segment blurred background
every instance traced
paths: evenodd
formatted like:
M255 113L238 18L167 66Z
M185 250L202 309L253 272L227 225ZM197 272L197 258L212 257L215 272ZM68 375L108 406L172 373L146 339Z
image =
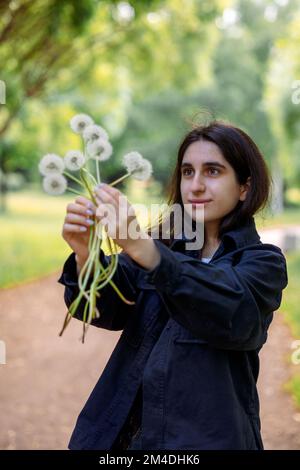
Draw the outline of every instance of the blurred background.
M62 155L71 148L78 148L81 139L70 131L69 120L75 113L87 113L108 131L114 150L113 156L101 166L102 180L109 182L123 174L121 159L126 152L137 150L153 163L153 178L147 182L129 181L121 187L132 202L164 202L166 184L176 160L176 151L183 136L193 123L216 118L228 120L250 134L264 154L274 181L273 197L269 208L255 220L262 240L279 245L288 258L289 284L270 330L269 340L261 354L260 390L263 440L267 449L300 449L300 366L295 354L300 344L299 280L300 272L300 0L133 0L129 2L85 0L0 0L0 343L0 378L0 449L65 449L77 416L103 369L121 333L90 328L85 345L80 344L81 324L74 319L61 339L58 335L66 310L63 301L63 287L57 283L64 261L71 251L60 236L66 205L75 198L71 192L55 197L43 193L38 167L40 157L49 152Z

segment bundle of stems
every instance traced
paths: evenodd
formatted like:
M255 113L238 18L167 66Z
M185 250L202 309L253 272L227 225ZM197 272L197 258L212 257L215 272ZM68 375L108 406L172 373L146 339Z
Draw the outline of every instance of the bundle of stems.
M79 294L69 307L64 320L63 326L59 334L61 336L72 318L75 314L81 302L85 299L85 303L82 320L83 320L83 327L82 342L84 343L86 333L88 327L95 318L100 318L100 313L97 307L96 302L101 295L100 290L109 283L116 293L125 304L133 305L134 302L126 299L112 279L117 268L119 256L115 242L107 235L105 230L100 223L95 223L90 229L89 244L88 249L89 255L79 274L78 279ZM91 201L96 205L96 201L92 190L91 183L97 183L91 174L86 169L82 168L80 172L81 179L80 184L85 187ZM103 240L104 233L110 253L110 261L107 267L104 267L100 260L101 247ZM127 174L110 184L112 187L131 174ZM100 173L97 171L98 178L100 181ZM100 163L96 161L96 167Z

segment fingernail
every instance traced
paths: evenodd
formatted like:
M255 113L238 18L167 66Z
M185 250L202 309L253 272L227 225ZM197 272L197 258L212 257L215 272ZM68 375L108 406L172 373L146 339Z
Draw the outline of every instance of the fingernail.
M89 225L93 225L94 223L94 221L90 219L86 219L86 221Z
M80 229L80 231L84 232L87 231L87 227L81 226Z
M86 209L86 214L89 215L93 215L94 213L92 210L88 209L87 211Z

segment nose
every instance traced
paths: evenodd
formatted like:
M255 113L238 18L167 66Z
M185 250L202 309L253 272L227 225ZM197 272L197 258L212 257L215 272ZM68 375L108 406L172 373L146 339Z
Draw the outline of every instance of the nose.
M196 193L199 192L204 192L206 188L205 185L204 177L203 176L199 174L195 174L195 175L192 181L191 187L191 191Z

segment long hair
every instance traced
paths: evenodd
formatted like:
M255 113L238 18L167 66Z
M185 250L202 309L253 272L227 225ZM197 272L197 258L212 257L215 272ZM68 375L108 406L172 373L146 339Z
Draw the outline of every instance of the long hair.
M167 203L170 208L174 204L180 204L183 210L183 205L180 188L181 178L181 166L184 155L187 149L192 143L203 140L212 142L217 145L224 157L234 170L238 183L241 185L245 184L248 178L251 177L251 183L245 201L239 201L233 210L224 216L220 223L219 230L219 239L227 231L246 225L250 222L255 213L264 208L267 204L269 200L272 180L266 163L262 154L253 140L243 130L225 122L217 120L214 120L207 125L196 126L186 134L179 147L177 157L177 162L167 190ZM174 237L174 218L171 211L170 218L170 237L167 239L163 237L162 225L166 216L161 214L156 225L147 227L148 233L158 233L157 238L160 238L167 246L171 243Z

